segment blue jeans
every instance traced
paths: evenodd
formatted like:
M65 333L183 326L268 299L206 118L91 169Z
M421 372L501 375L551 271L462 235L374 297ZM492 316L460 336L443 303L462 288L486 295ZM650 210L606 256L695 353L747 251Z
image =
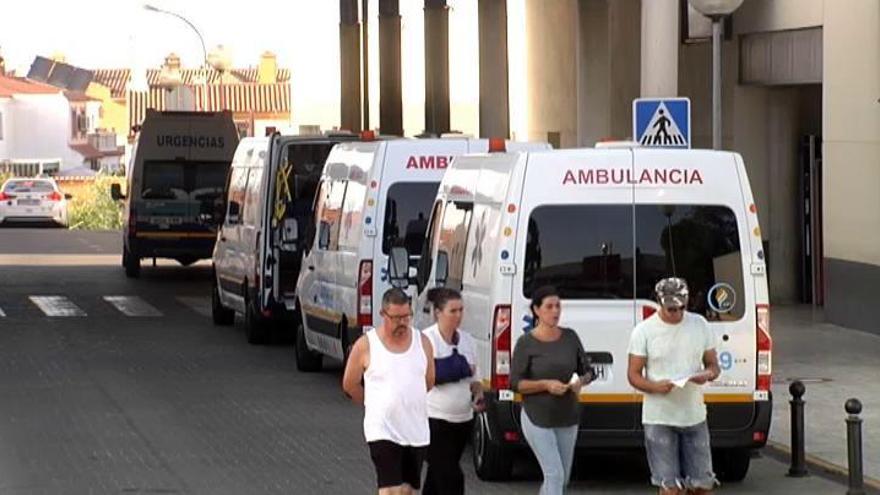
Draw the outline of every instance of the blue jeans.
M652 424L644 425L645 442L647 457L651 472L652 485L662 488L697 489L712 490L718 483L713 472L709 430L705 421L691 427L680 427Z
M533 424L523 408L521 412L521 425L524 436L538 460L543 473L543 483L539 495L556 495L563 494L571 474L575 445L579 426L573 425L568 427L550 428L539 427Z

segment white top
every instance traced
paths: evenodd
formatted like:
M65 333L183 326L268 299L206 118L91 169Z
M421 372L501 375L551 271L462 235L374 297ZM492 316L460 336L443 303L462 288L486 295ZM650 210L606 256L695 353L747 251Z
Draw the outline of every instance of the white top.
M674 325L664 323L657 313L635 327L631 336L628 353L637 356L647 357L646 376L651 381L668 380L672 381L681 380L703 370L702 358L705 351L716 348L716 339L706 320L700 315L686 312L681 323ZM703 399L703 393L700 385L687 381L682 388L676 386L667 394L644 394L642 422L646 424L657 424L681 427L693 426L706 420L706 409Z
M426 407L427 392L426 381L427 361L418 330L411 329L412 342L408 350L399 354L388 350L382 342L375 329L369 329L366 333L369 345L369 364L364 375L365 399L364 434L367 442L386 440L404 446L426 447L430 442L428 418Z
M471 400L470 384L474 379L470 377L456 382L437 385L428 392L427 403L429 417L455 423L467 422L473 418L473 410ZM448 344L443 338L437 325L435 324L423 330L423 334L430 339L436 360L452 356L453 349L457 347L458 353L464 356L471 366L476 366L476 353L473 338L467 333L457 330L459 341L457 345ZM474 376L478 376L475 370Z

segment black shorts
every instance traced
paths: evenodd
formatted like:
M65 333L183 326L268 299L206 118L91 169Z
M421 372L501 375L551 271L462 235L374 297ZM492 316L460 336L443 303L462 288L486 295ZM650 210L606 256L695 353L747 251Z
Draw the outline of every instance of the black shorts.
M372 442L368 442L371 458L375 466L377 476L378 488L396 487L405 483L416 489L420 489L421 483L421 469L427 453L427 447L419 447L403 446L387 440L380 440Z

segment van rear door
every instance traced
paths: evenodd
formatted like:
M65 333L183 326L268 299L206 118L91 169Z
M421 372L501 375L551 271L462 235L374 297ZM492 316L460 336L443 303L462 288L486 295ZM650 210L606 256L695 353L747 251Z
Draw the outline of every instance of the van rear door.
M636 148L635 153L635 196L636 302L639 319L650 314L657 307L653 297L653 287L658 279L672 275L683 277L689 284L690 298L688 310L705 316L715 334L722 375L704 390L709 409L709 426L716 430L735 430L747 427L753 423L756 379L756 295L750 267L752 233L748 227L746 206L734 154L705 151L674 152ZM724 403L724 408L711 408L712 403Z
M562 303L561 325L577 332L599 375L598 380L584 389L580 399L585 405L583 429L601 430L607 434L618 430L624 439L635 429L638 419L637 397L627 380L627 351L629 336L635 322L633 263L633 186L626 179L632 172L632 154L630 150L574 150L530 154L525 174L517 236L516 272L512 296L513 346L520 335L531 330L533 323L529 306L532 292L542 285L555 285L560 292Z

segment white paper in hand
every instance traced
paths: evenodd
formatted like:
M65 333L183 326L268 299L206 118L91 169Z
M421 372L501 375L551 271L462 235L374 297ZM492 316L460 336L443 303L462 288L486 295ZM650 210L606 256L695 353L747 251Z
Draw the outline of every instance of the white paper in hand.
M679 388L683 388L688 382L690 380L691 376L686 376L672 381L673 385Z
M571 378L570 379L569 383L570 385L574 385L579 379L579 377L577 373L573 373Z

